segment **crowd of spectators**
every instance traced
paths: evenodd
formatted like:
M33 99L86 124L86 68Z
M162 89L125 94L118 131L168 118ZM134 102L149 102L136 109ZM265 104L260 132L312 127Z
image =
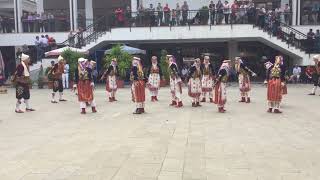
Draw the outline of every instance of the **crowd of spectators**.
M35 42L34 43L36 51L36 59L37 61L41 60L44 56L44 53L51 50L56 49L57 49L57 45L55 39L52 37L47 36L49 35L43 35L39 36L36 36Z
M14 30L14 18L7 16L0 16L0 33L12 33Z
M131 12L131 7L122 8L120 7L115 9L114 14L114 21L113 25L118 26L169 26L167 25L176 26L183 25L212 24L210 25L219 24L233 24L256 23L258 20L260 25L264 25L265 23L271 15L277 17L281 21L287 24L291 24L291 10L288 4L281 8L274 9L256 8L253 2L249 1L239 1L235 0L232 4L227 1L222 1L220 0L215 4L212 0L208 5L203 7L199 10L190 10L187 1L184 1L181 7L179 3L177 3L175 8L170 8L168 4L163 5L159 2L155 8L151 3L147 9L141 4L140 4L137 12Z
M66 12L61 11L53 13L51 12L44 12L40 14L34 13L24 13L22 17L21 16L22 26L23 32L50 32L63 31L67 31L70 29L69 20L68 16L67 16Z
M307 34L307 52L311 53L314 52L320 52L320 31L318 28L315 33L311 28Z

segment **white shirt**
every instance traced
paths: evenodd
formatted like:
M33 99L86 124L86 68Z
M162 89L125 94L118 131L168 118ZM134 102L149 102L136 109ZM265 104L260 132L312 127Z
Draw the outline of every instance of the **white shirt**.
M69 64L65 64L64 68L64 72L65 74L69 73Z
M296 67L294 68L293 69L293 75L300 75L301 73L301 68L300 67Z
M39 40L42 46L48 46L48 39L44 37L45 38L40 38L40 40Z

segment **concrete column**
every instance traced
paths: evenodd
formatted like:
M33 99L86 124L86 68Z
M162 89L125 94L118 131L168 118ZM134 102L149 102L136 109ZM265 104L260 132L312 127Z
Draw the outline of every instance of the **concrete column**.
M92 0L85 0L85 14L86 22L86 26L88 26L93 23L93 5Z
M36 1L37 5L37 13L40 14L43 12L44 12L44 7L43 0L38 0Z
M235 57L240 56L239 48L238 46L238 42L233 40L232 40L228 42L228 58L233 61L235 58Z
M299 0L297 0L297 8L298 6L297 10L298 8L297 17L297 25L301 25L301 21L300 23L301 19L301 1Z
M138 0L131 0L131 11L133 12L137 12L138 6ZM142 1L143 0L140 0L140 4Z
M78 28L78 20L77 22L78 17L78 13L77 0L73 0L73 18L74 30L77 30Z
M292 25L297 25L297 0L292 0Z
M15 27L15 32L23 32L22 29L22 24L21 20L22 14L22 0L14 0L14 11Z
M69 0L69 7L70 21L70 30L73 31L74 31L73 20L73 0Z

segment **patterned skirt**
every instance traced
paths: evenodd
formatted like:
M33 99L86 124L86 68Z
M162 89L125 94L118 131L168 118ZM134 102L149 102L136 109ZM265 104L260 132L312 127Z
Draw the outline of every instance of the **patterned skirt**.
M134 102L138 103L145 102L145 82L142 80L138 80L140 81L134 81L132 84L132 89L131 87L132 93L132 97L133 95L132 99L134 100Z
M29 85L27 84L23 84L17 83L16 88L16 98L19 99L30 99L30 92Z
M203 76L201 83L202 85L202 92L211 92L213 89L213 79L209 76Z
M279 79L271 79L268 81L267 94L267 100L269 101L273 101L277 102L281 101L282 97L282 91L281 80Z
M175 94L177 92L182 93L182 81L180 77L178 78L174 78L170 77L170 89L172 94Z
M244 92L249 92L251 89L251 84L250 79L248 75L239 74L239 79L238 77L239 83L239 88L241 92L246 93Z
M159 89L160 85L160 75L157 73L153 73L149 75L147 86L150 91L155 91Z
M191 97L196 98L200 96L202 91L201 86L201 82L199 78L193 79L192 77L189 81L188 86L188 95Z
M106 82L106 91L110 92L113 91L117 91L117 80L116 76L108 76L108 78Z
M91 85L91 81L89 80L80 80L78 83L78 100L81 102L88 102L92 101L94 97L93 94L93 87Z
M219 105L219 106L223 106L226 102L227 101L226 92L226 83L220 82L216 84L215 89L215 103Z

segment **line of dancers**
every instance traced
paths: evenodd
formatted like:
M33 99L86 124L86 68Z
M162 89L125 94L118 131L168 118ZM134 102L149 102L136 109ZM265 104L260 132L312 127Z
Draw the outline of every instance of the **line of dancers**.
M205 56L202 63L199 58L195 59L193 64L190 68L187 77L188 94L192 100L191 107L200 107L202 103L206 102L208 97L208 102L217 104L219 114L226 112L225 105L227 101L227 84L231 68L231 60L224 60L217 72L210 62L210 56ZM151 65L145 75L140 58L136 57L132 59L131 73L130 74L132 101L137 105L133 114L141 114L145 113L145 105L146 97L145 88L149 89L152 102L157 102L161 79L163 79L162 70L155 55L151 57ZM86 108L90 106L93 114L97 112L94 94L93 69L97 63L84 58L79 58L77 67L75 71L75 76L73 90L77 92L78 100L80 104L80 110L81 114L86 114ZM267 112L272 113L283 113L280 109L280 105L283 95L287 93L285 78L285 72L282 56L276 56L273 63L269 61L264 64L266 69L267 96L268 104ZM17 67L13 80L16 86L16 96L17 100L15 113L25 113L21 108L21 102L25 103L27 112L36 111L29 105L30 93L29 85L30 79L30 73L29 69L30 57L22 53L21 62ZM174 56L167 55L167 61L170 80L171 103L169 105L172 107L181 108L184 106L182 100L182 89L183 83L179 69ZM234 62L234 67L238 75L239 88L240 94L240 103L251 103L250 97L251 85L250 78L258 75L250 69L240 57L236 57ZM112 59L110 66L108 67L101 78L106 80L106 89L109 102L116 102L117 82L119 71L117 64L117 59ZM50 71L53 83L52 103L59 103L56 99L56 93L59 92L59 102L67 101L63 97L62 77L65 61L62 56L59 56L58 61ZM316 65L315 70L311 72L310 76L314 81L315 85L310 95L314 95L320 79L320 54L313 57Z

